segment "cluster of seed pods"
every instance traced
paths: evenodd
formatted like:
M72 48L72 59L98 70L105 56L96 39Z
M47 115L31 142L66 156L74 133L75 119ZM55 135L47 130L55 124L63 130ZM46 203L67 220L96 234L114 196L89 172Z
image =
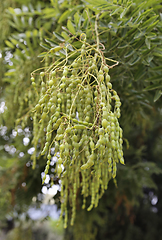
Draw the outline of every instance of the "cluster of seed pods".
M64 214L64 227L67 227L68 216L71 215L71 225L73 225L76 212L76 199L79 192L83 195L83 209L87 207L88 211L97 206L100 199L107 188L109 180L116 177L117 163L124 164L122 145L122 130L117 119L120 117L120 109L121 103L116 91L112 89L112 85L110 81L109 69L103 55L93 46L88 45L84 42L77 57L73 60L67 59L56 63L51 66L45 71L40 73L40 80L37 84L33 74L31 78L32 84L35 89L39 89L38 102L33 111L33 128L34 136L33 143L36 150L39 143L42 146L41 155L47 155L47 164L45 168L45 174L43 178L43 184L49 169L52 155L51 148L55 149L54 155L57 156L57 160L55 172L55 176L61 179L61 218ZM91 202L90 206L86 206L86 198L91 195ZM33 161L33 167L35 167L36 161L36 151L32 155ZM72 206L68 213L67 205Z

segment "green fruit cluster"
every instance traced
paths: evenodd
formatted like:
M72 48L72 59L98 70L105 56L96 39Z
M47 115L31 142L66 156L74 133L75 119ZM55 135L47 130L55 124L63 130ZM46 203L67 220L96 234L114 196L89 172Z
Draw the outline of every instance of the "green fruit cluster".
M80 191L83 196L83 204L82 208L86 208L86 198L91 195L91 203L87 210L90 211L93 207L97 207L99 200L107 188L109 180L116 177L116 163L124 164L122 145L122 130L117 119L120 117L120 109L121 103L116 91L112 89L112 85L110 81L109 69L103 54L95 45L91 46L84 40L81 49L77 51L77 57L73 60L67 57L63 60L52 64L44 72L40 72L39 82L36 83L34 73L31 78L32 84L38 95L38 101L33 110L33 116L34 136L33 143L36 150L39 143L42 146L41 155L47 155L47 164L45 168L45 174L43 178L43 184L49 169L52 155L51 148L55 149L55 155L57 159L55 174L61 181L61 218L65 212L64 228L68 227L67 226L68 215L70 214L71 218L71 225L73 225L76 212L76 203L77 195ZM36 161L36 151L32 155L33 161L33 167L35 167ZM71 207L69 214L67 207L68 203Z

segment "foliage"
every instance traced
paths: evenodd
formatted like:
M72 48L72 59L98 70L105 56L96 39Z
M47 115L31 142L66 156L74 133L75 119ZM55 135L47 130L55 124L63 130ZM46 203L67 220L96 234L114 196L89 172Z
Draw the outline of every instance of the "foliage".
M15 228L6 235L6 240L14 239L19 240L17 239L23 240L21 239L34 240L44 240L42 239L51 240L62 240L63 238L63 226L61 227L60 225L59 231L56 227L56 222L54 221L49 221L51 222L46 221L42 222L38 221L39 222L27 221L22 220L18 222Z
M3 208L3 214L12 209L10 204L11 194L10 188L20 191L19 186L25 181L27 190L23 192L23 197L18 197L14 199L26 204L30 204L32 197L41 190L40 175L46 160L41 157L37 163L37 167L34 171L28 167L27 176L22 180L24 166L29 161L28 148L33 145L25 147L22 143L23 135L13 139L10 135L17 117L21 120L22 126L18 125L20 129L29 127L31 136L33 130L32 121L29 117L29 112L36 104L36 94L30 80L30 73L36 69L48 66L59 58L64 58L63 48L68 47L71 52L81 47L79 40L81 33L86 33L87 41L91 46L96 41L94 30L96 14L99 14L98 26L100 46L105 57L118 61L119 65L114 68L110 68L110 73L114 89L117 91L122 102L120 123L124 131L124 154L126 165L118 168L117 177L118 189L111 182L98 208L89 213L78 208L76 222L73 229L68 228L65 233L72 238L76 231L78 235L84 231L86 233L89 223L89 236L93 231L94 225L98 229L92 239L131 239L150 239L141 232L143 224L153 240L156 236L156 231L151 231L151 217L156 219L158 225L153 227L160 233L159 223L162 203L160 197L161 177L157 175L161 172L161 99L162 51L161 40L162 36L161 1L142 1L137 0L127 1L114 0L110 1L103 0L71 1L66 1L23 1L24 6L20 1L13 1L12 6L8 5L11 1L4 1L6 6L0 9L8 8L4 15L8 20L8 25L2 25L3 46L2 50L0 83L1 99L5 100L7 108L1 119L1 124L6 125L8 133L1 135L0 143L1 147L0 170L1 178L1 201ZM160 198L157 205L158 214L151 213L150 190ZM12 155L7 152L4 145L15 146L16 152ZM6 180L10 178L11 170L15 169L13 182ZM147 213L150 217L146 223L141 218ZM18 155L22 150L25 154L21 162ZM50 51L57 46L61 47L61 51ZM2 194L7 187L6 196L2 196ZM21 199L25 198L30 195L27 202ZM4 197L8 198L8 203L4 201ZM107 65L111 66L112 62L110 60ZM99 216L105 217L103 222ZM4 21L2 14L0 21ZM86 225L83 231L82 225ZM4 135L9 138L4 139ZM100 212L100 208L105 210ZM93 217L93 213L98 216Z
M25 139L30 139L31 137L29 129L25 128L24 131L20 128L18 128L18 132L15 138L16 131L8 132L6 127L2 127L0 134L1 153L0 164L0 197L1 201L0 202L1 213L0 220L4 221L4 217L7 213L9 217L13 217L16 212L19 213L29 210L28 209L29 204L31 204L33 196L35 196L41 192L41 172L43 171L44 161L43 157L41 164L37 168L33 174L31 167L31 162L30 158L31 154L31 149L32 145L28 143L28 148L23 144Z

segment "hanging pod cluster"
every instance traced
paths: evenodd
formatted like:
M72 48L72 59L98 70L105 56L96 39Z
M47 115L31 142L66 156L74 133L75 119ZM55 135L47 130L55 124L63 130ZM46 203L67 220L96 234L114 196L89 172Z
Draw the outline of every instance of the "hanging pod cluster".
M32 84L36 90L40 85L41 87L38 102L33 111L33 115L34 137L33 142L36 149L39 142L42 146L41 155L47 154L47 163L43 180L43 184L48 172L51 160L51 147L55 151L54 155L57 156L57 160L55 172L55 176L61 179L61 218L65 213L64 222L64 227L67 228L68 212L67 205L71 206L70 212L71 220L71 225L73 225L76 211L76 199L79 192L83 195L83 203L82 208L86 208L86 198L91 195L91 203L86 210L90 211L93 207L97 207L99 201L107 187L110 179L115 178L117 169L116 164L119 162L124 165L122 146L122 130L119 125L118 119L120 116L120 109L121 103L116 91L112 89L112 85L110 81L109 68L106 64L106 60L96 44L92 46L86 43L86 38L82 43L81 49L77 51L78 56L71 60L67 56L64 60L54 63L45 71L40 73L39 83L36 83L34 73L31 78ZM35 167L36 161L36 151L33 154L33 167Z

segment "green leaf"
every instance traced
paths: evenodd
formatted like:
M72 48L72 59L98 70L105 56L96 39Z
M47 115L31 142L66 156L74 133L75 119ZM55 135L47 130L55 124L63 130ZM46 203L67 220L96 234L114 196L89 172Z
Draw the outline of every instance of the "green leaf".
M34 37L38 36L38 30L37 29L33 29L32 33L33 31L33 35Z
M150 49L150 43L151 45L150 39L146 38L145 37L145 42L148 49Z
M66 51L63 49L62 48L59 52L61 57L62 56L65 57L66 55Z
M58 21L58 23L60 23L67 19L69 16L71 12L71 10L66 10L60 17Z
M26 31L26 37L29 38L31 37L31 32L30 31Z
M159 2L161 5L161 0L151 1L153 0L149 0L145 1L145 8L148 7L146 8L151 7L155 8L155 6L157 6Z
M111 10L111 11L117 8L119 6L114 5L110 3L108 4L99 4L97 7L97 9L101 11L102 10Z
M119 45L118 47L119 49L124 48L130 47L129 46L129 44L128 43L124 44L126 43Z
M119 12L121 12L122 8L120 5L119 7L114 10L110 13L110 16L112 16L118 13Z
M66 46L70 51L74 51L74 48L72 47L73 46L68 43ZM75 46L74 43L73 45ZM77 42L76 41L76 43L77 43Z
M78 48L76 49L80 49L82 45L82 43L78 41L75 41L72 45L75 49ZM73 50L74 52L74 49Z
M101 14L100 13L99 19L101 19L107 17L107 12L106 11L104 12Z
M93 4L94 7L98 7L99 5L106 4L108 5L108 2L105 0L87 0L85 1L91 4Z
M9 7L6 12L10 12L8 13L15 15L15 11L14 8L10 7Z
M153 8L149 8L151 9L148 9L142 13L138 19L138 23L139 22L146 17L149 13L153 11Z
M50 52L53 53L59 52L63 47L61 46L57 46L55 47L50 49Z
M62 36L65 40L69 40L69 35L64 31L63 30L61 34Z
M142 57L138 56L134 58L133 61L129 61L128 63L130 63L128 64L132 66L136 64L141 58Z
M160 56L161 58L162 54L162 48L156 48L154 53L152 53L156 56Z
M140 27L144 28L142 27L147 27L154 22L155 18L156 20L158 16L154 16L148 19L148 20L143 22L140 26Z
M147 34L147 38L153 38L153 40L156 36L156 33L150 32L151 33Z
M8 24L11 26L16 29L17 27L17 26L13 21L9 20L8 19Z
M155 102L161 97L162 93L162 91L161 90L157 90L154 97L154 102Z
M148 32L152 30L157 24L159 21L158 19L157 21L150 25L146 30L146 32Z
M139 31L136 35L135 33L134 39L140 38L145 35L145 29L144 31Z
M144 91L154 90L155 89L162 88L162 84L158 83L157 84L153 84L145 88Z
M19 20L21 19L15 15L13 17L15 24L16 22L17 28L21 28L24 27L23 24L24 26L23 21Z
M134 48L138 50L139 49L142 47L145 41L145 40L143 37L142 39L138 39L135 43L134 41L134 44L132 44Z
M146 60L149 64L153 59L153 56L149 55L151 56L147 56L146 59Z
M41 43L40 42L40 46L47 50L50 50L51 49L47 44Z
M120 18L123 18L126 13L128 9L129 8L125 8L123 12L120 14Z
M37 56L39 57L44 57L49 53L47 52L42 52L42 53Z
M54 47L59 46L57 45L59 44L51 39L47 38L44 40L52 46L50 47Z
M69 33L68 29L66 27L62 26L62 29L67 32Z
M159 66L151 68L153 70L162 70L162 65L160 66Z
M162 76L160 75L152 77L151 77L145 80L147 82L161 81L162 81Z
M146 74L143 68L143 65L139 65L141 66L138 66L138 71L136 71L136 73L134 75L134 80L137 81L138 81L144 78L145 74Z
M142 10L140 9L144 9L143 8L146 3L144 2L143 1L140 5L136 6L136 7L131 14L132 18L133 17L137 14L140 14L138 13Z
M78 26L80 21L81 16L77 13L79 12L76 12L74 15L74 21L76 26Z
M13 49L16 47L10 42L11 41L6 40L5 39L5 44L9 47Z
M76 34L76 32L73 24L70 19L68 19L67 26L69 31L74 35Z
M162 58L162 54L157 52L153 52L153 54L154 56Z
M49 18L57 16L56 15L56 10L53 8L47 8L43 9L43 13L46 15L42 18Z
M59 33L53 32L53 33L57 39L63 42L65 42L65 40Z
M62 14L58 20L58 23L60 23L68 19L69 15L70 16L80 9L85 8L85 5L76 5L78 6L73 6L73 8L69 10L67 10Z
M19 45L19 41L13 38L10 38L11 42L16 46L18 43Z
M10 69L12 70L8 70L5 74L5 76L11 76L15 74L15 69Z
M148 55L149 57L149 53L152 52L152 51L155 47L154 46L151 48L141 52L141 58L143 59L147 57Z
M128 52L127 55L124 55L124 58L127 58L133 55L135 52L136 51L132 50Z
M132 28L136 28L140 25L138 24L140 23L136 24L132 22L127 22L127 25Z

